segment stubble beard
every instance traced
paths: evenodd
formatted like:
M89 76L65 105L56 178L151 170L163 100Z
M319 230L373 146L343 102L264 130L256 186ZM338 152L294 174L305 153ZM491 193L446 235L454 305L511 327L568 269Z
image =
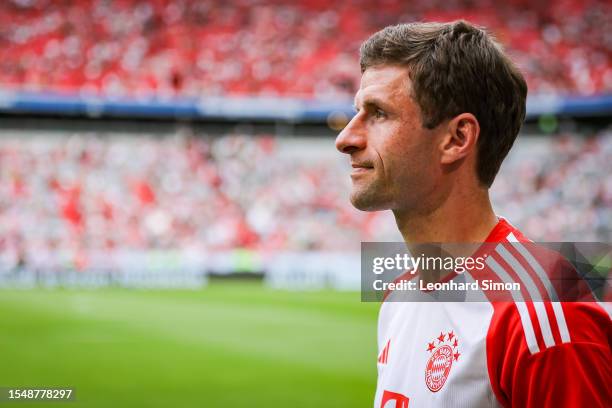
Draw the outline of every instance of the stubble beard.
M368 183L357 183L353 182L352 190L350 196L350 201L355 208L362 211L379 211L389 209L388 203L385 200L382 183L379 179Z

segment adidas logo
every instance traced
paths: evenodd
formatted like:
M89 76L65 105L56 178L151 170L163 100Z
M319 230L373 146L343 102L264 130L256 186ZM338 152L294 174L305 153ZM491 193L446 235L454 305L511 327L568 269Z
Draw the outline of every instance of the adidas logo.
M390 345L390 340L389 338L386 345L380 354L377 361L381 364L385 364L387 363Z

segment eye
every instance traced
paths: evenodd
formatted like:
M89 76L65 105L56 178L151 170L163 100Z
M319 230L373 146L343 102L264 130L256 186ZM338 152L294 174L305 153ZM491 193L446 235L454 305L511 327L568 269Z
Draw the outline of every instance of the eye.
M387 117L386 113L382 110L380 109L376 109L374 113L375 118L378 119L382 119Z

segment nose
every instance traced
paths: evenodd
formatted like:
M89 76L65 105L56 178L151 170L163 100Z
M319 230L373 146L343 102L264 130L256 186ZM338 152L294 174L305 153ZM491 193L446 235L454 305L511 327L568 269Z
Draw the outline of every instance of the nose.
M357 151L365 149L366 145L366 136L358 113L351 120L343 130L338 135L335 142L336 149L341 153L350 154Z

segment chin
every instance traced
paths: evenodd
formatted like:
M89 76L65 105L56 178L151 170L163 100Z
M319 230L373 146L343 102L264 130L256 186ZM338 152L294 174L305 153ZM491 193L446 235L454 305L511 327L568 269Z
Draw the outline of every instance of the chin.
M380 200L380 196L376 194L369 192L353 192L350 197L351 204L357 209L363 211L380 211L389 209L389 207L384 201Z

